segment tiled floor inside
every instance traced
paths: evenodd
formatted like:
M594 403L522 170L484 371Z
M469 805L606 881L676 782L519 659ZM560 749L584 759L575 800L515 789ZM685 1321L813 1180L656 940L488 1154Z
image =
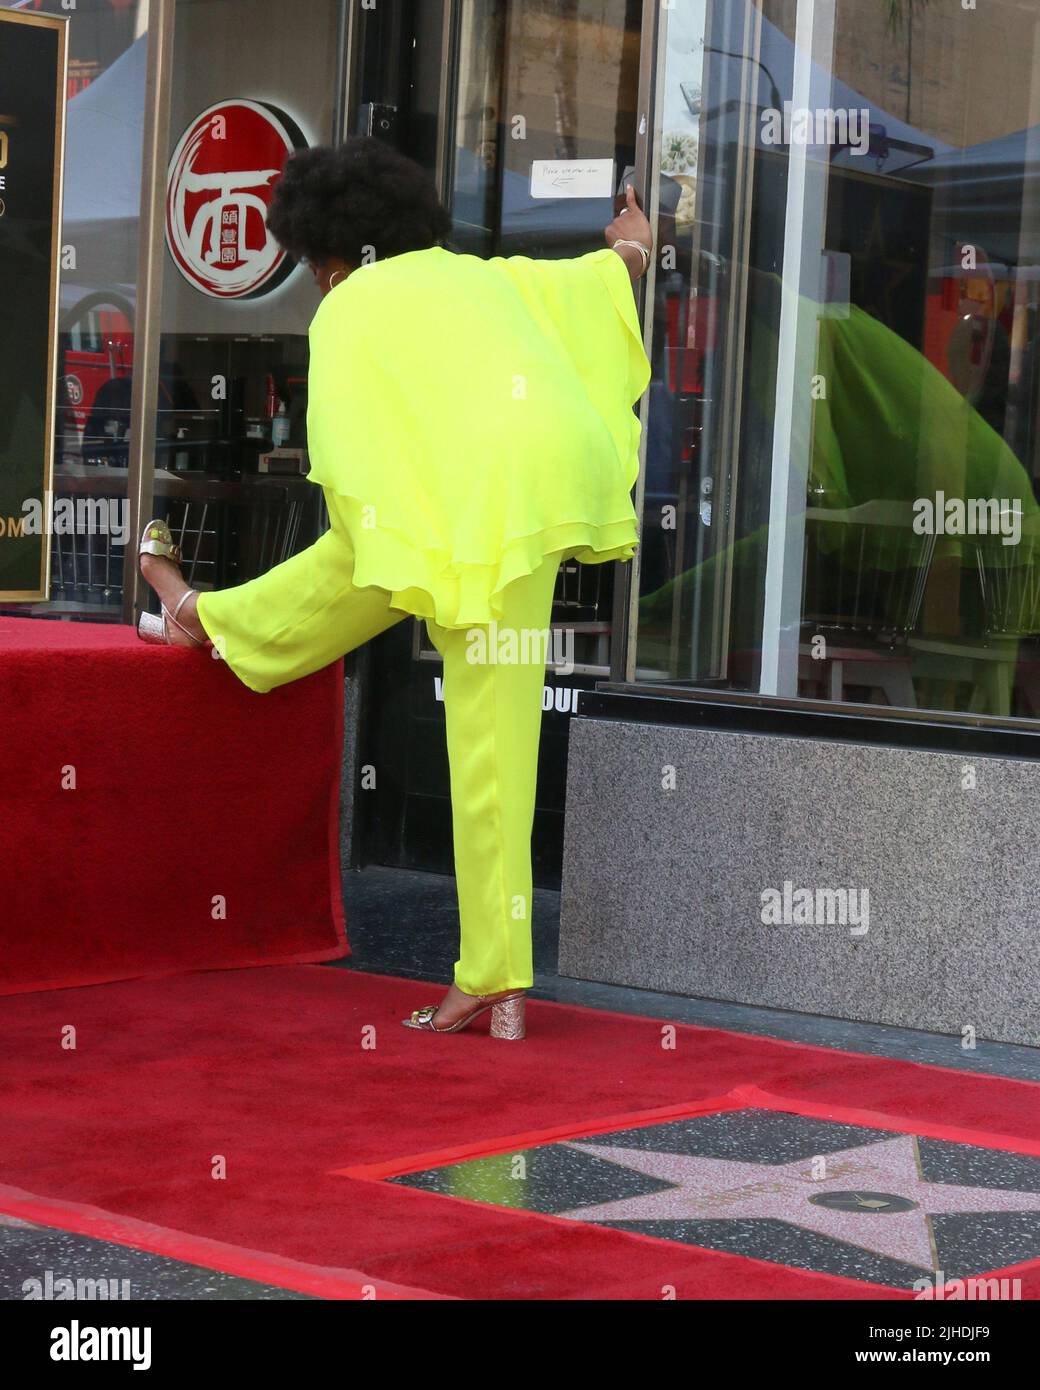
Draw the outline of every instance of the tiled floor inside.
M549 1145L524 1153L527 1182L505 1181L500 1158L480 1159L400 1177L397 1182L503 1206L515 1205L522 1190L524 1208L638 1231L661 1238L756 1256L823 1273L905 1287L935 1267L961 1278L1040 1256L1040 1159L748 1108ZM961 1039L564 979L556 973L560 895L539 889L535 906L535 997L1039 1082L1040 1049L981 1042L972 1050L962 1049ZM0 1217L0 1300L32 1297L34 1279L96 1280L100 1269L115 1295L147 1300L297 1300L305 1296L135 1250ZM375 866L345 878L348 925L354 956L329 967L448 982L456 955L457 925L453 879ZM824 1174L806 1178L808 1160L825 1165Z

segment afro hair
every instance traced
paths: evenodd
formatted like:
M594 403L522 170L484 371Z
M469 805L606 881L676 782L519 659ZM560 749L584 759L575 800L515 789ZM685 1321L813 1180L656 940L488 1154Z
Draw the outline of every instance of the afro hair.
M451 233L451 218L442 206L433 181L419 165L377 138L352 137L339 146L306 148L291 155L275 188L267 219L268 228L289 256L318 266L336 257L352 265L443 244Z

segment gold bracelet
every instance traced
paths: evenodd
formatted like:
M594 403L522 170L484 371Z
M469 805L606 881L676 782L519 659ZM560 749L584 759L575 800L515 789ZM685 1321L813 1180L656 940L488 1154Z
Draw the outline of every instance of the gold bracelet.
M635 247L640 250L642 257L642 266L641 275L645 275L648 269L650 262L650 250L642 243L636 240L622 239L617 239L613 244L612 250L620 246L630 246Z

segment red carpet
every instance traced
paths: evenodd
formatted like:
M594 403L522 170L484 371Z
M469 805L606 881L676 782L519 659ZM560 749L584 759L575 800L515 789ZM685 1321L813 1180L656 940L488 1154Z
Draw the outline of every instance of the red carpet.
M250 693L221 663L193 652L145 646L128 627L0 619L0 700L4 746L0 766L0 863L4 865L3 910L0 914L0 994L191 969L324 960L347 954L339 889L337 823L342 682L338 666L268 695Z
M742 1087L755 1086L802 1114L871 1123L1040 1155L1040 1086L678 1025L675 1050L663 1048L659 1021L532 1003L529 1041L513 1046L474 1032L438 1039L402 1030L399 1017L438 994L427 985L304 966L180 976L13 997L0 1001L5 1134L0 1145L0 1209L275 1282L350 1297L359 1280L397 1297L415 1289L460 1298L660 1299L667 1285L681 1298L909 1299L910 1293L528 1212L505 1210L372 1180L388 1171L422 1166L414 1156L463 1149L471 1153L508 1150L511 1136L610 1129L635 1112L689 1113ZM1036 1263L1020 1268L1024 1298L1040 1296ZM62 1029L76 1027L76 1050L62 1048ZM226 1179L210 1176L217 1155L226 1162Z

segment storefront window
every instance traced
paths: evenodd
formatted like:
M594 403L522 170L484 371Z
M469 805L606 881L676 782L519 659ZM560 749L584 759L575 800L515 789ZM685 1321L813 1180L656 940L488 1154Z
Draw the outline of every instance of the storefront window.
M127 465L133 356L148 15L148 0L80 0L71 8L57 0L3 6L68 19L68 97L61 253L54 493L50 602L5 607L21 615L119 621L121 614L123 561L128 514Z
M631 0L462 0L459 12L454 134L449 183L454 249L487 257L520 255L545 258L577 256L603 247L603 229L613 219L615 195L635 164L641 3ZM583 676L601 678L609 674L614 611L614 566L581 566L571 560L560 567L553 621L573 646L569 664ZM426 655L437 659L431 643L420 637Z
M319 302L312 273L285 257L265 226L273 186L293 149L334 142L343 78L339 40L345 0L295 0L291 14L276 0L184 0L176 6L162 295L160 355L152 513L167 519L185 555L185 574L196 589L226 587L262 573L313 541L326 524L320 491L306 480L307 329Z
M654 376L646 407L646 465L640 501L644 525L627 674L642 682L1004 717L1040 715L1040 509L1037 505L1040 308L1036 170L1040 142L1039 15L1008 0L976 9L874 0L680 0L664 9L655 131L659 258L652 303Z
M635 155L641 3L625 0L461 0L452 202L456 248L482 255L574 256L601 247L603 228L613 215L612 199Z

